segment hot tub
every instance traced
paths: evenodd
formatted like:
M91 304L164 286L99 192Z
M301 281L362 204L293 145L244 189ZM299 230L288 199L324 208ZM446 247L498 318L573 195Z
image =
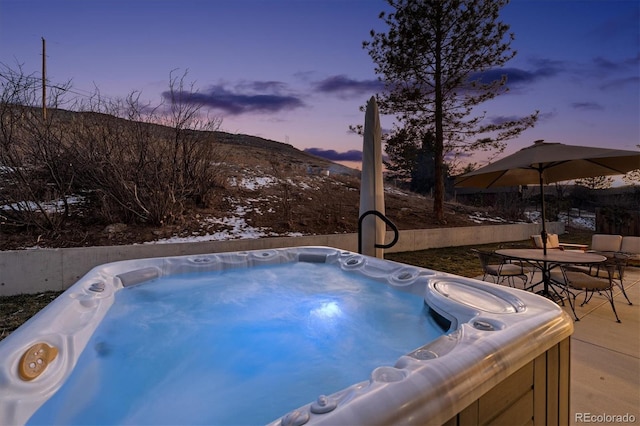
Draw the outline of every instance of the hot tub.
M531 293L326 247L291 248L124 261L98 266L0 344L0 424L328 424L466 424L498 421L521 422L542 417L552 423L568 419L568 338L573 331L572 320L554 303Z

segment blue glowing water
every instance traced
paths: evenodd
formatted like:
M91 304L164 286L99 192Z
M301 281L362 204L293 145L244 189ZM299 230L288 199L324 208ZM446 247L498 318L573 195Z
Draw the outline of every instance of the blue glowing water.
M321 394L329 394L369 378L371 371L378 366L394 364L398 357L442 335L443 331L425 312L422 298L394 290L388 286L326 264L295 263L199 274L183 274L155 280L119 291L114 304L96 330L67 381L30 419L29 424L265 424L314 399Z

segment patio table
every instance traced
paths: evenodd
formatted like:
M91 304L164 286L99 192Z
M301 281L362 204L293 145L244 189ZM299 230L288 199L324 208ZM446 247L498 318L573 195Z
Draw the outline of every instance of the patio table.
M566 249L567 248L575 250L586 251L589 247L589 245L585 244L565 243L559 243L559 245L562 249Z
M608 258L602 255L591 253L585 253L577 251L548 250L546 254L541 249L501 249L496 251L496 253L505 257L525 262L534 267L541 270L542 274L542 280L526 288L527 289L532 289L542 283L544 289L537 293L554 300L549 290L550 290L551 278L551 270L561 265L572 264L591 265L603 262Z

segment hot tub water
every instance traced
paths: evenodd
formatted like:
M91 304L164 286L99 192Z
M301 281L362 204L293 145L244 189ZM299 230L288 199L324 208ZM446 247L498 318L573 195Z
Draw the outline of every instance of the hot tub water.
M350 274L323 263L300 263L262 266L256 268L173 275L126 288L116 294L114 303L88 343L69 379L47 403L36 412L29 423L84 424L263 424L318 397L319 393L330 394L367 379L376 366L393 364L400 356L445 333L425 311L423 298L412 294L395 291L388 286L359 275Z

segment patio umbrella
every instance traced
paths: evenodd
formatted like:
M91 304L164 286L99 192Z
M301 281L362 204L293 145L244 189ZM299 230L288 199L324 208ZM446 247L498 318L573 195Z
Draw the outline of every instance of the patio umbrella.
M359 215L362 220L361 232L362 254L383 258L383 249L375 247L376 244L384 244L386 228L385 223L377 219L376 215L369 214L362 219L362 215L368 212L375 211L385 215L384 193L382 169L382 160L381 145L382 135L378 109L375 97L372 96L367 104L365 116L360 196Z
M476 187L487 188L501 186L512 186L532 184L539 184L542 201L542 236L544 252L546 255L546 237L544 191L544 184L582 178L622 174L640 168L640 152L634 151L550 143L539 140L515 153L479 169L460 176L456 179L456 186L465 187Z

